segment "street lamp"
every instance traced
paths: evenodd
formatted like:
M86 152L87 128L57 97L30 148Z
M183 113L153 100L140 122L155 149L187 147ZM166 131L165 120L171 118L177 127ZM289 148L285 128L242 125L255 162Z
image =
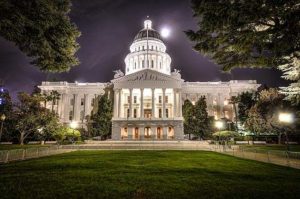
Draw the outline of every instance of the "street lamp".
M1 122L0 135L0 143L1 141L2 133L3 129L3 125L6 118L6 117L3 113L0 118Z
M220 130L223 129L224 125L224 123L223 122L219 120L220 121L216 121L215 123L215 127L218 129L219 133L219 143L220 141Z
M294 121L294 115L291 113L286 112L282 112L281 114L280 112L278 118L279 122L280 122L287 125L292 124ZM288 152L289 150L288 135L288 133L289 132L285 131L286 141L287 147Z
M70 124L70 126L73 130L73 135L74 137L75 131L75 130L78 126L78 123L76 121L72 121ZM73 136L72 139L73 145L74 143L74 138Z

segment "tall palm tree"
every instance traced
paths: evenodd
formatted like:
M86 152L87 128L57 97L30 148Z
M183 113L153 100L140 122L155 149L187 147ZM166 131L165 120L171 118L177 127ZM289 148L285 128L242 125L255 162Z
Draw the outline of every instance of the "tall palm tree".
M235 115L235 122L237 131L238 133L238 116L236 104L240 103L239 102L239 98L236 96L231 96L229 103L233 105L233 107Z

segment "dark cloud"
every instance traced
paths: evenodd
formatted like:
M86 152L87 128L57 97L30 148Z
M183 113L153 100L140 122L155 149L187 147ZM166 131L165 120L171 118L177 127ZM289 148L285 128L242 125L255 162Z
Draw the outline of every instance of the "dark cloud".
M7 86L14 95L19 91L23 90L30 91L34 85L38 84L43 80L55 78L60 80L73 81L105 82L111 80L113 76L112 71L120 68L124 70L124 59L129 50L129 47L136 33L142 28L144 20L148 14L153 22L154 28L158 30L164 26L172 27L172 36L165 41L169 53L172 58L172 67L181 70L183 78L187 81L226 81L232 79L256 79L260 83L276 86L286 85L286 82L280 78L280 72L273 69L236 69L230 74L225 74L220 72L220 68L211 61L196 52L192 49L192 45L188 40L183 32L184 30L193 29L196 27L195 21L192 16L192 12L189 0L113 0L91 0L87 1L81 0L74 0L71 15L72 21L76 23L82 34L79 40L81 47L78 54L81 64L67 73L47 75L30 66L29 61L13 44L0 38L0 68L1 66L0 78L4 79Z

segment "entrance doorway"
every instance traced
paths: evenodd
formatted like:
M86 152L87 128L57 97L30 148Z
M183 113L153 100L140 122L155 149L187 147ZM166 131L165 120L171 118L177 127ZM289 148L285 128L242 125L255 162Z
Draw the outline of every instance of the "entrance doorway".
M149 127L145 127L145 133L144 138L148 139L151 138L151 128Z
M162 139L162 128L161 127L157 127L157 139Z

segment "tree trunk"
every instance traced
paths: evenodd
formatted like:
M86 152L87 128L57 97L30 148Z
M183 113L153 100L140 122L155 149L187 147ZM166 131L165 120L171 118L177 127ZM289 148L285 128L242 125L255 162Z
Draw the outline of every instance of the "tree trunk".
M25 133L23 132L21 132L20 135L20 145L24 145L24 141L25 137L24 138Z

